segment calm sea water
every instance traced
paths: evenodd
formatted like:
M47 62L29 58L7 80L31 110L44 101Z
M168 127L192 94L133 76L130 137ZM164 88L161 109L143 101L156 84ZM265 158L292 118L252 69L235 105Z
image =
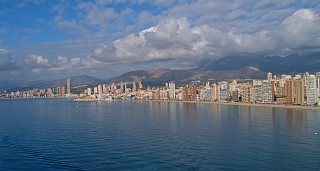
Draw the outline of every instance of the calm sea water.
M95 170L235 170L320 170L320 111L315 111L259 107L233 106L209 104L192 104L184 103L115 101L109 102L76 103L69 99L15 99L13 100L0 100L0 170Z

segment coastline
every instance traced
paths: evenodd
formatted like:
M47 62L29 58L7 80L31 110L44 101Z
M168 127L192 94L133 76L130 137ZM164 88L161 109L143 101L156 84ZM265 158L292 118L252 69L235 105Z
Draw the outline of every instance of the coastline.
M99 101L103 102L103 101L107 102L118 101L125 101L140 102L138 101L147 102L158 102L177 103L185 103L204 104L211 104L228 105L241 106L262 107L281 108L291 109L310 110L320 110L320 107L306 106L296 105L270 104L251 103L232 102L228 103L229 102L220 102L202 101L185 101L167 100L108 100L86 99L87 100L79 101L75 100L75 102L94 102Z
M162 102L176 102L187 103L204 104L211 104L228 105L240 106L263 107L280 108L294 109L309 110L320 110L320 107L307 106L291 105L285 105L267 104L249 103L242 103L238 102L234 103L222 102L215 102L197 101L183 101L165 100L150 100L148 101ZM145 100L147 101L149 100Z

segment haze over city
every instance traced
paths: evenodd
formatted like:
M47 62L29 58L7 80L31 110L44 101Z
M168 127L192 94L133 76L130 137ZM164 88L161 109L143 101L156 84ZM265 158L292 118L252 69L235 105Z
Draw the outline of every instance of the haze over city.
M132 70L169 69L188 69L195 68L201 59L213 59L227 56L260 55L285 55L297 53L305 53L318 52L320 45L320 16L320 6L318 0L285 0L280 2L276 0L235 0L231 1L215 0L200 0L196 1L180 0L152 0L124 0L68 1L26 0L12 1L0 0L0 80L23 80L56 79L85 74L101 78L111 78Z

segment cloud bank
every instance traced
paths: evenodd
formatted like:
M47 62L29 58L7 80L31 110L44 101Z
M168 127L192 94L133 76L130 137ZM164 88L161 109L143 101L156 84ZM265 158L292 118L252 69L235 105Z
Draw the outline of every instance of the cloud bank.
M169 17L161 20L157 26L142 31L136 34L132 34L96 49L94 53L90 55L90 58L106 64L132 63L166 61L174 60L179 61L209 58L222 57L230 55L249 54L288 54L303 50L314 49L320 49L320 22L319 15L310 9L303 9L297 11L293 14L282 21L279 25L256 32L252 33L241 33L237 28L233 27L226 31L220 30L205 24L198 26L192 26L186 17L176 18Z
M67 74L77 75L91 72L94 76L98 73L107 77L119 75L131 70L144 69L188 69L196 67L199 61L206 58L219 58L231 55L241 56L246 55L270 55L274 54L285 55L296 53L320 52L320 21L319 17L320 7L318 0L260 0L235 0L231 1L219 0L129 0L51 1L27 1L20 2L24 4L2 2L8 5L8 10L0 12L0 23L1 47L0 70L2 75L12 72L9 70L25 67L19 72L28 74L33 73L38 77L47 75L61 77ZM20 26L18 22L11 22L5 19L11 16L18 20L23 20L24 26ZM33 11L37 8L47 10L48 13ZM28 15L31 11L38 15ZM15 6L9 9L11 3Z

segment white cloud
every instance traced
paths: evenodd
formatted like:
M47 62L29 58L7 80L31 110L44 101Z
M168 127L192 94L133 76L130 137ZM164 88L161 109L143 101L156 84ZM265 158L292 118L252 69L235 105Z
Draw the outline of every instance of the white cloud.
M57 34L61 34L62 40L53 42L42 42L40 46L27 45L23 50L19 49L14 52L17 57L24 57L28 54L37 54L34 58L29 56L24 62L36 72L40 73L70 71L78 71L88 69L110 70L116 63L134 70L139 63L139 69L163 67L180 68L191 68L197 65L198 61L203 58L212 58L242 54L284 54L319 49L320 44L319 35L319 18L320 6L318 0L286 0L282 1L274 0L235 0L231 1L219 0L175 0L171 1L165 0L103 0L70 2L63 0L58 2L49 2L57 4L51 8L53 23L48 18L36 19L37 24L53 25L60 30L52 29ZM38 31L31 25L23 31L34 33ZM10 32L4 28L0 29L0 34ZM28 35L28 42L35 40L32 36ZM66 40L64 32L70 34ZM0 22L0 27L8 26ZM144 8L146 4L150 8ZM6 38L1 40L8 42ZM312 9L302 9L307 7ZM43 29L40 34L44 33Z
M25 63L32 67L39 68L44 68L49 67L52 65L49 62L49 60L41 56L38 56L34 54L31 54L27 56L25 60Z
M42 69L32 69L32 72L36 74L40 74L42 71Z
M319 27L320 22L318 14L309 9L304 9L296 12L290 16L283 20L282 24L264 30L251 33L241 33L237 28L232 28L226 32L207 25L193 26L187 18L180 18L176 19L170 17L160 21L158 25L149 29L142 31L138 34L131 34L123 38L98 48L90 57L106 64L129 63L164 61L173 60L178 61L189 60L193 60L211 57L222 57L227 55L248 54L263 54L288 52L287 49L292 49L291 53L296 50L300 50L307 47L311 46L315 48L320 48Z
M91 2L87 2L87 3L84 2L80 4L79 3L78 8L79 10L83 10L85 13L85 22L89 25L93 26L95 25L99 25L107 22L107 21L115 19L118 15L113 8L108 8L104 6L99 5Z

